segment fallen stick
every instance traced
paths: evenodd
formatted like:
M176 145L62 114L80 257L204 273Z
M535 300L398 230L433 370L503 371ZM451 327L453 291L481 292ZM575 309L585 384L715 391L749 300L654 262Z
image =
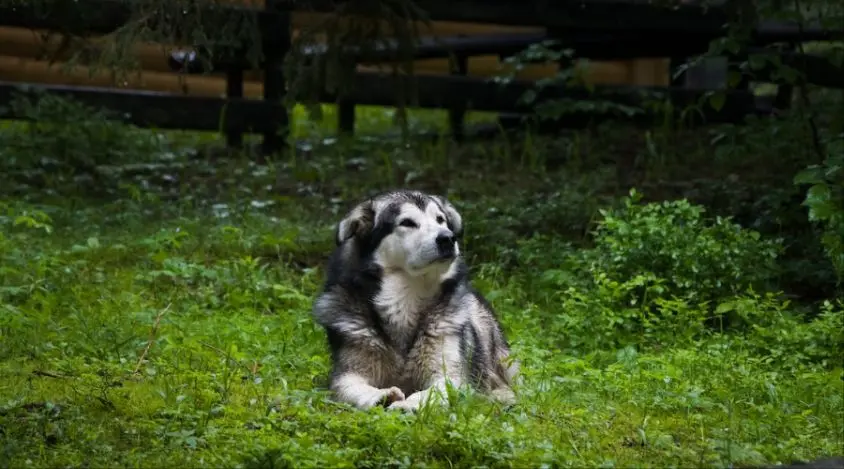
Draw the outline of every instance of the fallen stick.
M141 366L155 339L157 334L161 319L163 316L169 309L172 303L171 303L159 312L156 318L151 330L150 335L148 342L139 359L133 374L138 374Z

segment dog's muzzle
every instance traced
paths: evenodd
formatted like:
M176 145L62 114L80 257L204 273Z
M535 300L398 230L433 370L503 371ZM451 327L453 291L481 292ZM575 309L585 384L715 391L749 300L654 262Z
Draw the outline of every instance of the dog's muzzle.
M435 239L440 259L453 259L456 255L456 239L453 233L449 231L441 231Z

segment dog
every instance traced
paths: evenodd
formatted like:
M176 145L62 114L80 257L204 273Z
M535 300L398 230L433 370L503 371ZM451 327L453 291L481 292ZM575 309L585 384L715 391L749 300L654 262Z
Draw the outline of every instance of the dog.
M381 404L391 410L414 411L429 402L445 403L446 387L470 386L506 406L516 402L512 384L520 366L511 356L508 342L492 307L470 284L467 266L459 250L464 228L462 217L451 203L443 197L412 190L397 190L382 193L358 204L335 227L336 246L329 259L323 289L314 301L312 315L325 330L332 363L328 384L334 399L364 410Z

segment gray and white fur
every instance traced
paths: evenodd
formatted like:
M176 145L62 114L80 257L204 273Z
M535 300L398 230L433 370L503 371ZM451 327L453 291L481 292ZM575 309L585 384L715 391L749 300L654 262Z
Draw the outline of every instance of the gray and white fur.
M459 250L463 231L462 218L453 205L442 197L409 190L382 193L355 206L338 225L336 231L336 247L330 258L323 290L314 302L313 315L326 332L332 358L329 388L336 399L364 410L377 405L408 411L416 410L428 400L443 402L447 382L456 387L468 385L506 403L516 400L510 385L519 365L510 358L509 346L491 306L469 283L467 268Z

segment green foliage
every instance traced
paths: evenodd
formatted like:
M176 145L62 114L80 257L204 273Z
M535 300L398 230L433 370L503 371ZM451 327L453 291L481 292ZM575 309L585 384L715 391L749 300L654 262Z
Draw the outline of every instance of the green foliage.
M70 170L91 169L98 165L122 162L139 162L148 160L150 155L160 153L165 149L163 142L154 135L134 127L121 124L112 113L104 110L91 108L77 101L48 94L40 93L33 98L20 94L9 104L26 119L22 131L16 128L0 130L0 168L15 169L37 166L53 166L65 171Z
M664 201L660 203L639 204L642 196L633 189L620 208L601 210L602 218L598 223L595 235L595 254L592 267L619 281L644 275L661 279L664 297L676 296L697 301L706 301L744 291L748 288L765 286L776 273L776 258L780 248L777 242L761 238L758 232L745 229L727 219L717 216L711 221L704 218L705 207L693 205L686 200Z
M810 220L819 224L822 228L821 240L838 276L839 285L844 279L844 152L839 144L838 152L827 157L822 164L812 165L796 175L794 180L795 184L804 185L809 185L803 205L808 206L808 215ZM840 138L844 138L843 133Z
M504 59L503 63L513 68L509 74L494 77L493 81L506 85L527 65L541 63L557 64L563 62L569 62L569 66L564 66L553 76L537 80L534 87L526 91L520 98L520 103L533 108L536 118L543 120L558 120L571 114L616 114L621 116L630 117L641 114L645 111L639 107L622 104L610 98L605 99L599 91L584 78L583 73L589 67L583 60L578 65L573 59L573 50L561 47L560 41L546 40L539 43L529 45L526 49ZM578 88L589 91L590 95L588 99L560 98L550 99L542 97L542 90L549 87L562 87Z
M844 305L832 296L817 304L745 288L777 279L759 268L780 261L772 234L757 236L725 218L709 220L692 199L641 205L637 193L617 201L608 168L599 166L613 132L590 139L586 133L571 138L507 140L455 149L444 144L401 146L376 142L314 146L309 158L258 165L246 158L159 160L143 172L116 170L101 177L118 191L92 201L86 187L49 179L35 190L0 184L0 403L0 466L280 467L543 467L738 467L808 459L840 451L844 417L841 358ZM496 307L523 371L516 387L519 403L506 410L465 389L452 394L452 407L403 416L378 409L363 413L331 401L324 385L331 362L323 333L309 315L332 241L332 225L350 202L398 184L449 194L466 218L466 251L475 284ZM730 192L730 208L749 207L755 217L769 216ZM721 192L724 186L703 182L693 189ZM737 194L750 185L742 179L729 185ZM710 147L705 137L701 153L710 168ZM21 138L20 125L3 129ZM587 232L598 221L593 239Z
M2 300L0 383L0 461L8 466L123 465L153 467L178 465L270 467L285 466L535 466L562 462L572 466L636 466L664 460L668 464L726 467L814 457L836 451L844 409L835 352L840 345L842 305L830 303L817 320L804 324L788 318L791 306L773 297L739 296L728 306L759 326L736 334L705 333L701 324L705 309L683 301L645 298L612 317L620 301L637 288L650 289L659 282L644 276L620 283L604 279L595 287L558 292L554 285L534 279L530 264L503 276L493 258L478 259L476 282L497 306L524 369L518 388L520 402L507 412L472 393L460 393L449 410L431 410L412 417L376 410L364 413L330 402L323 384L330 365L323 334L308 315L321 278L320 268L299 266L310 251L320 260L331 246L331 231L291 203L269 214L259 210L223 219L202 213L142 215L154 203L145 198L123 206L122 223L110 223L102 208L83 208L71 218L55 217L51 233L4 217L3 236L18 236L14 256L46 259L50 268L35 272L22 268L6 276L28 292ZM579 252L566 244L524 243L521 255L562 261ZM618 322L619 314L640 318L649 308L660 308L639 330L629 329L633 321ZM13 216L38 213L34 207L17 203Z

